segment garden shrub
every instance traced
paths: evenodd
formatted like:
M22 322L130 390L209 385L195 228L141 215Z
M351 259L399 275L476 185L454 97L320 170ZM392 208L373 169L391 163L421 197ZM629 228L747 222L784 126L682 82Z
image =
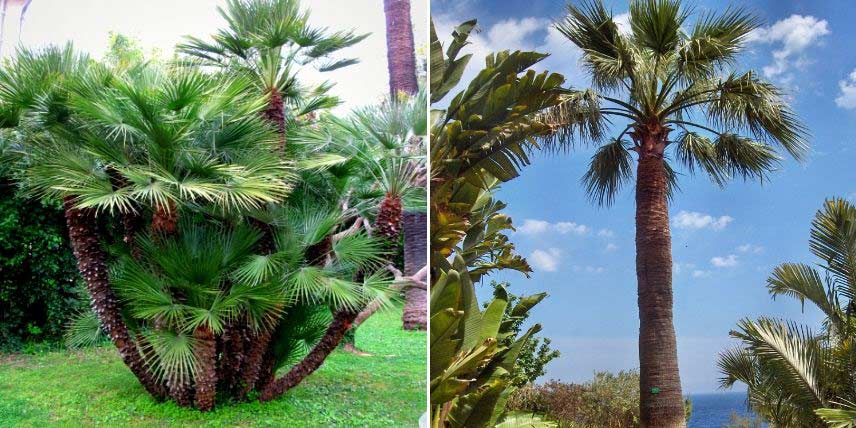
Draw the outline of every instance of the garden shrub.
M17 195L17 187L6 178L0 184L0 350L16 350L28 342L57 340L61 338L65 323L77 312L85 307L85 302L78 297L79 278L74 257L69 246L62 212L58 206L45 202L25 199Z
M621 371L616 374L605 372L596 372L592 380L583 384L564 383L556 380L552 380L542 385L528 385L517 390L511 397L507 406L509 410L543 414L558 423L559 428L636 428L640 427L639 416L639 374L635 371ZM685 404L688 419L692 404L687 400Z

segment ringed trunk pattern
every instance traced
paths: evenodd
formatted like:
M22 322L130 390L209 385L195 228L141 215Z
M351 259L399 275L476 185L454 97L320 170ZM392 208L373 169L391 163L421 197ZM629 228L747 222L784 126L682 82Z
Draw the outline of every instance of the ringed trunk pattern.
M638 300L640 324L639 339L640 379L640 420L642 428L685 428L685 413L679 372L673 316L671 239L669 226L668 199L669 184L663 159L663 155L669 130L656 123L637 128L631 135L637 143L639 157L636 188L636 263L638 286Z
M106 254L103 250L98 238L95 211L90 209L75 209L73 198L67 196L64 200L64 210L73 252L78 261L78 267L91 298L91 305L99 320L102 327L106 330L124 362L150 394L158 400L162 400L166 395L166 389L156 379L148 369L121 315L118 299L109 283Z
M384 0L384 9L386 21L386 33L389 81L391 94L394 98L400 90L412 96L418 91L416 75L416 65L413 34L410 12L410 0Z

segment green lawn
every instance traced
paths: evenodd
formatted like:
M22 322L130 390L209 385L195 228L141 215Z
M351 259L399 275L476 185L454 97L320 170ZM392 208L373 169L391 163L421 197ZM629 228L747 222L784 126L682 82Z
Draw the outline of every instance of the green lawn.
M155 403L120 361L113 347L104 347L78 352L53 352L40 355L0 355L0 427L235 427L414 427L426 406L426 338L425 332L406 332L401 329L400 310L394 310L372 316L358 331L357 345L374 356L362 357L336 351L320 369L303 383L276 401L262 404L254 402L220 406L209 414L182 408L172 403Z

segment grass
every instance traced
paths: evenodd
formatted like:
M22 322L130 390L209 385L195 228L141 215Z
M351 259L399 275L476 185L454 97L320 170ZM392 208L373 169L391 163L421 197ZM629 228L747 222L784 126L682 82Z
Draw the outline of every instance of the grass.
M220 405L213 412L205 413L179 407L172 403L157 403L151 399L120 360L114 348L107 346L74 352L51 352L38 355L0 355L0 427L236 427L398 427L415 426L426 405L426 336L424 332L409 332L401 330L400 309L377 314L368 320L357 332L357 346L373 355L365 358L337 350L317 372L279 399L268 403L252 402Z

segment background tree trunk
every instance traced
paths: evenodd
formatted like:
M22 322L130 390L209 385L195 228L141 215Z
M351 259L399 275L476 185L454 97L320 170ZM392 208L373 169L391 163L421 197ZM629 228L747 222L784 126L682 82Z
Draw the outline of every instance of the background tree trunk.
M384 0L384 9L386 21L386 28L387 50L390 91L393 98L401 91L411 95L418 91L416 75L416 65L413 34L409 0Z
M65 215L74 254L78 261L78 268L84 280L91 299L92 309L97 315L101 325L108 334L124 362L138 379L144 387L155 399L160 400L166 396L165 387L159 383L146 366L129 332L121 314L117 297L110 286L108 276L107 257L101 246L98 238L95 211L90 209L75 209L73 199L68 197L64 199Z
M638 300L640 324L639 343L640 373L640 420L642 428L685 428L685 415L679 370L672 310L672 267L668 204L668 183L661 151L641 150L638 167L636 190L636 260L638 287ZM642 147L651 148L651 143L645 142Z
M405 212L403 218L404 240L404 257L405 261L404 274L410 276L415 275L427 262L427 213L419 212ZM405 304L402 318L404 330L425 330L427 326L427 290L417 287L410 286L405 289Z

